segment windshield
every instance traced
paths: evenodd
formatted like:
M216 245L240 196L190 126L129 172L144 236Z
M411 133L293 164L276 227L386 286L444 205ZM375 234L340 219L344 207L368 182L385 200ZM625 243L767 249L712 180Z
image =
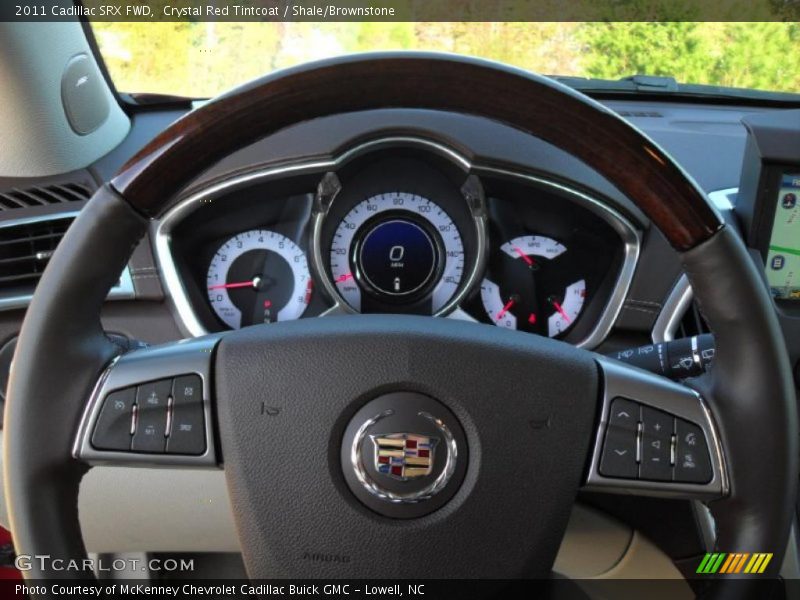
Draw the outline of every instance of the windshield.
M772 22L756 23L692 23L514 23L510 22L430 23L361 22L357 23L182 22L163 23L95 22L93 28L99 47L118 90L131 93L155 93L195 97L211 97L234 86L274 70L312 60L357 52L387 50L425 50L451 52L488 58L543 74L608 79L617 79L638 74L674 77L679 83L704 84L775 91L800 92L800 24Z

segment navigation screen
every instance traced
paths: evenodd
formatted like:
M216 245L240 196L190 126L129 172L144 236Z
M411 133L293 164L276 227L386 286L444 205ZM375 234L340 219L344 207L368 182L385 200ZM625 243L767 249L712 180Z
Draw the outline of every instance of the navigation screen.
M782 175L766 264L767 277L773 296L778 299L800 300L800 173Z

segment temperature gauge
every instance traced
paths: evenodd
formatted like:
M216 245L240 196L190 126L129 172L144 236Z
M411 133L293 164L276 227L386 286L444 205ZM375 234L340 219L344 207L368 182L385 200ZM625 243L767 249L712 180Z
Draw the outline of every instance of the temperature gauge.
M503 244L490 260L489 273L481 285L481 301L488 317L495 325L506 328L522 330L558 338L572 327L582 311L586 298L586 283L584 278L574 277L564 266L563 258L568 251L565 245L551 238L539 235L529 235L515 238Z

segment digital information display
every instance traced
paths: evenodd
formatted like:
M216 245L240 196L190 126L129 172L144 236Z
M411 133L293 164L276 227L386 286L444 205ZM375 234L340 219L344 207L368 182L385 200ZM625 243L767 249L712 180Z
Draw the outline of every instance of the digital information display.
M767 279L773 295L776 299L800 300L800 173L795 174L784 174L781 179L771 237L768 249L766 265Z

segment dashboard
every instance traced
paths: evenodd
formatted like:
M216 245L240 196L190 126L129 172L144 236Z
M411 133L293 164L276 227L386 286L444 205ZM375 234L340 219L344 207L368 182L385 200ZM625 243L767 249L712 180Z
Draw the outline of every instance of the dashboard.
M184 198L160 220L155 238L157 259L185 329L193 335L260 324L337 314L373 313L416 314L458 318L559 339L584 347L595 347L605 338L617 317L633 277L640 248L640 234L626 216L581 186L517 169L472 161L448 145L420 137L397 136L361 141L324 160L303 161L258 169L210 183Z

